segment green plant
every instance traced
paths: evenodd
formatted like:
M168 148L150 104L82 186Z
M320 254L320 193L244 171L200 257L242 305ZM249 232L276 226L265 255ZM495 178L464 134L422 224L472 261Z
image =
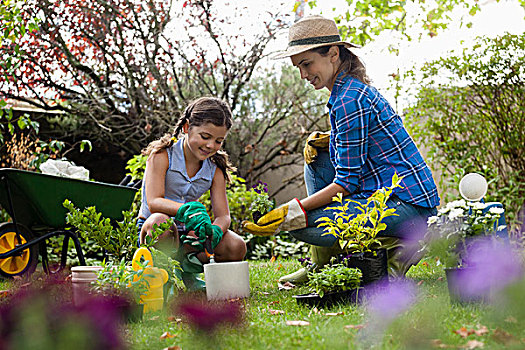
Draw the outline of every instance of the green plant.
M143 278L145 275L144 273L147 262L136 262L139 264L140 268L136 270L131 269L131 262L123 258L119 261L121 262L103 261L102 264L103 269L98 272L96 280L92 284L92 290L103 295L117 295L126 297L138 304L140 301L141 296L145 295L149 287L147 280Z
M378 233L386 229L386 225L382 220L395 214L396 208L388 208L387 202L391 195L394 188L403 188L400 184L402 177L398 177L397 173L394 173L391 186L379 189L368 198L366 204L350 199L343 200L341 192L332 199L340 205L328 207L324 210L334 210L334 219L327 217L321 217L315 222L319 222L318 227L323 227L325 232L322 235L332 235L337 238L341 247L351 253L358 252L370 252L372 246L381 244L376 237ZM356 212L349 212L349 207L350 203L355 203Z
M85 239L92 239L98 246L104 250L110 260L119 261L123 258L130 260L138 246L137 240L138 236L136 223L137 219L133 209L122 212L123 216L123 220L113 224L109 218L104 218L100 212L97 212L96 208L92 206L81 210L75 206L72 202L66 199L62 205L69 211L66 216L66 223L71 226L76 228L79 235Z
M267 184L259 181L257 185L253 186L250 191L255 192L252 203L251 202L250 208L252 215L253 220L256 220L253 216L254 213L257 212L261 215L266 214L274 208L274 201L270 200L268 195L268 191Z
M130 175L132 177L132 181L140 180L143 178L146 165L147 156L142 154L138 154L140 155L135 155L130 159L127 162L125 169L129 171L126 175Z
M525 148L522 143L525 138L525 101L522 97L525 92L525 35L506 34L496 38L478 37L473 47L464 48L458 52L453 52L442 58L425 64L419 72L410 72L418 90L416 103L405 111L405 120L410 133L419 144L427 149L426 161L441 175L439 186L445 201L452 201L456 194L457 184L463 175L470 172L479 172L489 179L489 194L484 200L501 202L506 209L506 218L510 231L519 235L524 218L519 216L525 204Z
M174 294L174 290L184 290L185 287L182 281L178 276L181 276L182 269L180 265L179 261L172 258L167 254L161 250L157 249L153 247L148 247L152 255L153 262L153 266L158 268L163 269L168 272L168 280L166 284L175 288L172 288ZM172 291L168 291L171 293Z
M256 199L259 194L257 192L247 189L245 179L235 175L232 175L232 181L227 187L227 195L231 219L231 230L238 233L242 233L242 220L252 220L252 215L251 208ZM210 194L208 190L199 200L202 203L208 208L208 211L211 215L211 207Z
M424 249L428 249L428 255L439 258L439 263L444 265L446 268L457 267L462 267L467 256L467 249L474 239L493 234L504 229L505 226L495 226L500 216L504 212L502 208L493 207L487 210L487 204L479 202L468 202L462 199L447 203L446 206L438 210L438 215L427 218L428 230L424 245Z
M308 285L312 291L316 293L321 297L323 297L325 293L344 291L354 289L359 287L362 275L361 271L356 268L350 268L345 266L340 262L332 262L318 271L308 271Z
M299 241L292 236L286 233L280 234L280 233L268 239L267 237L258 237L248 233L245 237L248 242L248 252L245 258L249 260L271 259L272 257L287 258L300 258L308 254L309 248L310 247L306 242Z

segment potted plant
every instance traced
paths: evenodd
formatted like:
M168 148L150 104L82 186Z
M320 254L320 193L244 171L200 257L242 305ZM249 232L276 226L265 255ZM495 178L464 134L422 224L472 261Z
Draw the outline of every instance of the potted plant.
M108 262L104 261L102 264L102 269L98 272L96 280L92 284L92 291L99 295L115 300L120 305L117 305L122 312L123 318L132 321L137 321L142 319L143 309L144 305L141 302L141 297L145 294L149 287L147 281L143 278L146 263L139 262L140 269L132 269L131 264L123 258L119 263Z
M311 292L307 294L295 295L293 296L298 302L313 306L329 306L336 303L343 302L350 302L357 303L359 295L358 292L361 281L362 274L360 270L356 268L350 268L345 266L344 262L337 262L335 260L317 272L311 271L307 274L309 278L308 283Z
M483 298L471 298L462 293L461 280L464 280L463 276L468 273L474 266L468 261L472 261L471 255L476 253L472 248L478 240L489 238L498 239L497 233L506 229L504 225L497 226L497 222L504 211L502 207L496 207L477 201L467 201L461 199L447 203L445 207L439 209L437 215L430 217L427 222L428 228L423 247L429 255L437 258L438 264L443 265L445 272L451 300L460 302L482 300Z
M334 218L324 217L317 220L318 226L324 228L324 235L332 235L337 238L341 247L345 253L340 255L340 259L345 261L346 266L359 268L363 274L361 282L363 286L382 279L386 279L388 275L387 258L386 250L380 248L381 242L377 238L378 233L386 229L386 225L383 221L386 217L397 215L394 208L388 208L387 202L395 188L400 187L401 178L396 173L392 176L392 186L379 189L368 198L366 203L362 203L349 199L343 199L341 192L332 199L339 205L326 208L325 210L334 210ZM357 210L349 213L349 203L354 203Z
M269 199L268 192L267 184L260 181L259 180L258 184L251 189L253 193L253 198L252 202L250 206L250 210L252 214L252 221L256 222L265 214L272 210L274 206L274 202Z

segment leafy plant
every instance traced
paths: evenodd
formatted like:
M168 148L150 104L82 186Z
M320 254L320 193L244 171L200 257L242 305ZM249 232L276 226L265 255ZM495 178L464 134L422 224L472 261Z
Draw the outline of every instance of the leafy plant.
M313 271L308 271L308 285L312 291L316 293L321 297L323 297L325 293L343 291L354 289L359 287L362 275L361 271L359 269L346 267L342 262L332 262L317 272Z
M452 201L456 195L457 182L465 173L479 172L489 179L489 195L484 200L502 202L506 210L506 218L510 231L519 235L524 218L519 216L525 203L525 148L522 143L525 138L525 101L522 97L525 92L525 35L506 34L495 38L478 38L473 46L426 64L419 73L410 72L418 87L417 103L404 112L410 134L428 150L426 160L441 176L439 186L445 201Z
M267 184L260 181L259 180L258 184L252 187L251 191L255 193L253 200L250 206L250 209L252 213L252 219L255 221L254 213L259 213L257 214L263 215L267 213L274 208L274 201L270 200L268 195L268 191Z
M184 290L185 287L182 281L178 276L181 276L182 269L180 265L179 261L172 258L167 254L161 250L157 249L153 247L148 247L152 255L153 262L153 266L158 268L163 269L168 272L168 280L166 284L174 287L172 291L179 290Z
M376 237L378 233L386 229L386 225L382 220L395 214L396 208L388 208L387 202L395 188L403 188L400 184L402 177L398 177L397 173L394 173L391 186L379 189L367 199L366 204L350 199L343 200L341 192L332 199L340 205L328 207L324 210L335 210L334 219L327 217L321 217L315 222L319 222L318 227L323 227L325 232L322 235L332 235L337 238L341 247L351 253L358 252L370 252L372 246L381 244ZM355 203L356 212L349 212L349 207L350 203Z
M440 263L448 268L453 267L460 267L464 265L464 260L467 256L467 250L469 246L476 237L491 235L506 228L503 226L495 226L500 216L504 212L502 208L493 207L487 210L487 204L479 202L468 202L462 199L447 203L445 207L438 210L438 215L427 218L428 230L424 245L425 249L428 249L428 254L438 258Z
M110 261L103 261L102 264L103 269L100 270L97 275L97 279L92 284L92 290L103 295L117 295L126 297L138 304L140 301L141 296L145 295L149 287L148 281L142 277L146 276L144 272L147 262L138 262L140 268L134 271L131 267L131 262L123 258L118 263Z
M126 175L130 175L132 179L132 181L141 180L143 179L145 169L146 165L147 156L142 154L138 154L140 155L135 155L130 159L127 161L126 170L130 171Z
M277 234L269 239L266 237L258 237L248 233L245 237L248 241L248 252L245 258L251 260L269 259L273 257L288 258L299 258L306 255L309 250L309 246L307 243L297 240L288 234Z
M71 201L66 199L62 205L69 211L66 216L66 223L76 228L78 233L81 237L94 240L97 245L104 250L110 260L119 261L123 258L131 260L133 254L138 247L138 235L136 223L137 218L133 210L123 211L123 220L118 222L114 226L109 218L104 218L100 212L98 212L94 206L88 207L83 210L78 209Z

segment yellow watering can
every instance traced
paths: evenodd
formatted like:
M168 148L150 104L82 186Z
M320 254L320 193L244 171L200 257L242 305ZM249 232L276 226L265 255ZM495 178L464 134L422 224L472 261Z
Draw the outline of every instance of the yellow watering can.
M141 303L144 304L144 312L162 310L164 300L163 295L163 286L168 280L168 274L166 270L154 267L151 253L146 247L140 247L135 251L132 261L132 267L135 272L141 269L140 262L142 258L148 262L141 277L145 279L149 284L149 287L145 294L141 296ZM134 276L134 282L138 281L140 277Z

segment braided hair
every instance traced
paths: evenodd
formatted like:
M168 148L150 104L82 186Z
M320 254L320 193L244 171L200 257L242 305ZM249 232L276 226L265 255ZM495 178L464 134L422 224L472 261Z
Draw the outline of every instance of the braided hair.
M147 155L158 152L163 149L171 147L182 132L184 126L187 122L190 127L199 126L203 125L207 123L211 123L216 126L224 126L229 130L232 125L232 114L229 105L224 101L218 98L212 97L202 97L195 100L188 105L184 111L175 128L173 133L167 133L159 139L150 143L141 153ZM220 149L209 159L216 164L223 173L227 182L231 182L231 173L236 171L236 168L232 165L226 152Z

